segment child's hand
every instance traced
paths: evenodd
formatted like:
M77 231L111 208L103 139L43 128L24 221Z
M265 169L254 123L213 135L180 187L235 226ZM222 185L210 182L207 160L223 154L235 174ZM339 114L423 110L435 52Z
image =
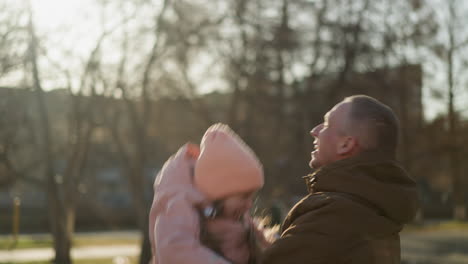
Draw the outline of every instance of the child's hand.
M197 159L200 154L200 147L197 145L189 142L187 143L186 144L186 157L188 157L192 159Z
M263 250L271 246L273 242L277 239L278 236L279 226L275 226L270 228L266 227L264 223L265 222L264 218L263 220L259 218L253 218L249 215L247 213L244 217L244 218L249 226L250 226L260 249Z
M206 224L207 232L214 237L216 241L219 241L219 247L224 256L234 264L247 264L250 256L248 241L248 229L246 229L243 223L229 219L219 218L215 218L217 219L207 220Z

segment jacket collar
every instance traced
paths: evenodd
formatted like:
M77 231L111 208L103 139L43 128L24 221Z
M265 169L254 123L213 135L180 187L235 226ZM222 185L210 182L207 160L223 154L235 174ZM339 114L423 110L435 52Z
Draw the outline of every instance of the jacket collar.
M334 171L351 166L359 165L363 164L380 163L391 163L398 166L397 160L393 156L383 152L375 150L372 151L365 151L358 154L354 156L331 163L322 167L307 175L302 177L305 180L308 192L311 193L313 192L318 179Z

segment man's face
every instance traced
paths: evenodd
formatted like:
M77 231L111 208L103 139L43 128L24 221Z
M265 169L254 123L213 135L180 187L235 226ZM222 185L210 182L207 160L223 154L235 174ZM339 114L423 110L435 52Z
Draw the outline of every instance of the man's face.
M342 158L339 152L340 144L343 138L343 130L349 111L351 102L342 102L333 107L324 117L324 122L318 125L309 132L315 138L314 143L314 150L311 154L311 160L309 164L310 167L316 169L341 159Z

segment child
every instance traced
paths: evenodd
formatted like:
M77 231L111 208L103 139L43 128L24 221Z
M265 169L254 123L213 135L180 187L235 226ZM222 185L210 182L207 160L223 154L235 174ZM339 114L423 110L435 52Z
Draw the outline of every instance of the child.
M245 264L258 263L258 256L259 248L268 244L259 231L254 231L254 226L248 212L252 205L254 193L263 186L264 180L262 166L250 148L226 125L217 124L210 127L202 138L201 149L192 144L186 144L172 157L167 161L156 179L154 187L154 199L150 214L150 235L153 253L152 264L176 264L181 263L202 264Z

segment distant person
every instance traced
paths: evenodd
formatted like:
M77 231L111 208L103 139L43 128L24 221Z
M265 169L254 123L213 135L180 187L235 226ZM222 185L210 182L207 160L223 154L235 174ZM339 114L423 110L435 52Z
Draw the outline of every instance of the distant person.
M311 134L315 139L310 165L316 172L305 177L309 194L295 205L287 216L282 226L281 237L264 252L263 264L400 264L400 241L399 234L404 224L412 220L417 210L417 193L415 183L395 160L398 138L399 122L391 109L377 100L368 96L358 95L346 98L330 110L324 117L324 122L312 129Z
M167 161L156 179L154 187L154 199L150 215L150 236L153 254L152 264L223 264L234 263L239 264L258 263L258 252L266 243L261 232L256 229L248 211L252 207L254 195L264 184L264 178L262 166L253 152L227 125L217 124L208 129L202 139L201 148L193 144L186 144L172 157Z

